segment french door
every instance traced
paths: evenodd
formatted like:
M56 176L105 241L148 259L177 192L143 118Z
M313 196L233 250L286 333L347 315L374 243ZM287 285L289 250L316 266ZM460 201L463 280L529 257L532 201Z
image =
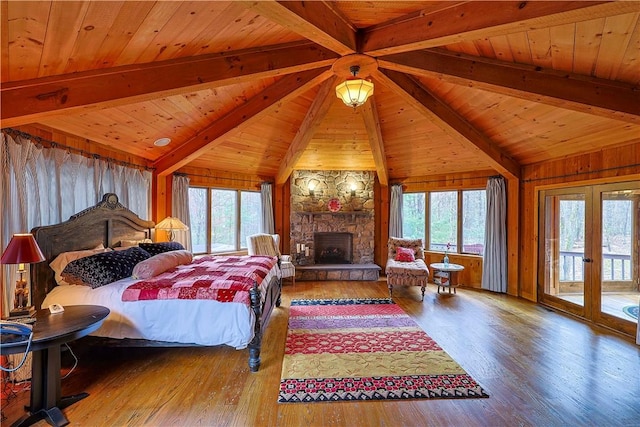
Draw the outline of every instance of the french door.
M640 181L546 190L540 191L538 291L539 302L573 314L633 336L637 327L637 309L640 298L639 260L640 246Z

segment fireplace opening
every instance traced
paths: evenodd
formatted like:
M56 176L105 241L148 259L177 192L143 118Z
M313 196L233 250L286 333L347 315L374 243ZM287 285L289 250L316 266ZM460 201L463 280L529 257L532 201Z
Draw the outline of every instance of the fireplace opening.
M352 264L352 252L353 237L352 233L344 232L319 232L314 234L314 260L315 264Z

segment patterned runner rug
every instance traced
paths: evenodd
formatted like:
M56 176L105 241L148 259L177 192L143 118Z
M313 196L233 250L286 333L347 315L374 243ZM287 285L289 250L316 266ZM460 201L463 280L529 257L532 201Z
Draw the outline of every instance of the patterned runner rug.
M398 306L388 299L342 299L338 300L295 300L291 302L290 315L278 402L285 403L362 400L453 398L471 398L488 397L487 393L431 338Z

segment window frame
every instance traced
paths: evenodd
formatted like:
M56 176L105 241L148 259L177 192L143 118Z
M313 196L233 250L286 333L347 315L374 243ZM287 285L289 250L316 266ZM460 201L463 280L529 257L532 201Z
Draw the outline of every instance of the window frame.
M463 250L464 246L463 223L463 208L464 210L463 196L464 192L473 191L485 191L485 198L486 196L486 188L467 188L463 189L441 189L426 191L412 191L406 192L402 195L420 193L424 194L425 208L425 219L424 217L425 234L423 238L425 245L425 250L438 253L444 253L444 250L431 249L430 243L431 233L430 221L431 217L431 193L453 192L457 193L457 214L456 222L457 226L456 233L456 238L457 242L455 251L449 251L457 254L461 254L471 256L483 257L483 254L479 254L470 252L466 252Z
M260 190L255 190L198 185L191 185L189 188L206 190L206 205L205 209L206 217L206 227L205 244L206 252L193 252L197 255L235 253L247 250L246 238L243 242L241 238L242 232L242 225L241 221L242 215L242 193L256 193L260 195ZM236 225L235 230L235 248L222 251L212 251L211 245L213 228L212 223L212 215L211 211L213 199L213 190L231 191L235 192L234 220ZM260 205L263 203L260 196Z

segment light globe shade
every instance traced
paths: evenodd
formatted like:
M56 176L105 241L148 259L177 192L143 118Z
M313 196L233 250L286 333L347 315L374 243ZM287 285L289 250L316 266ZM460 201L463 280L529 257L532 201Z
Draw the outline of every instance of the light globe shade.
M336 88L336 95L347 105L355 108L364 104L374 91L374 86L372 82L362 79L349 79L340 84Z

